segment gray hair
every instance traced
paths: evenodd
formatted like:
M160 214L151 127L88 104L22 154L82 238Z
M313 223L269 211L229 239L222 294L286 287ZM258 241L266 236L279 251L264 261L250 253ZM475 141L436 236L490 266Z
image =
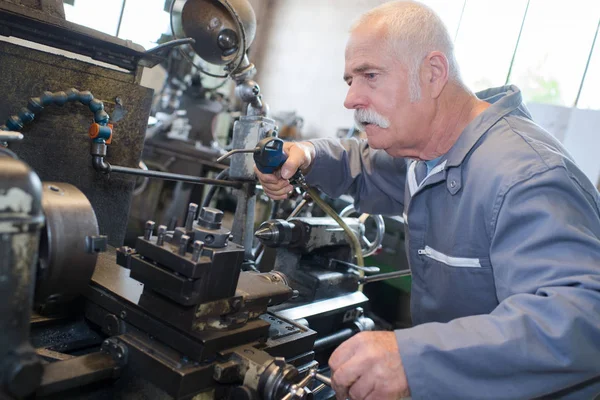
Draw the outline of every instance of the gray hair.
M391 1L375 8L362 15L351 28L351 32L364 24L370 24L376 26L383 26L387 28L387 35L386 40L389 46L396 51L397 56L406 65L409 75L409 86L410 100L414 102L420 100L420 86L419 73L421 64L427 55L433 51L439 51L446 55L449 65L449 80L463 86L461 81L460 72L454 54L454 45L446 27L437 14L428 7L415 1L400 0L402 1Z

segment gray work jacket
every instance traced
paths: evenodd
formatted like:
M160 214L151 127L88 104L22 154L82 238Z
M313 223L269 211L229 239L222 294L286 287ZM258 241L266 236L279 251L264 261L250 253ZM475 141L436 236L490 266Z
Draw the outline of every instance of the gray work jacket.
M416 162L392 157L382 151L370 149L364 140L315 140L316 158L306 180L334 197L347 193L354 197L356 207L364 212L404 216L406 223L407 253L413 276L411 306L414 328L395 331L413 399L521 399L538 397L592 399L600 392L600 198L597 190L558 141L533 122L522 102L520 91L514 86L486 90L476 95L493 104L469 124L451 149L421 183L415 176Z

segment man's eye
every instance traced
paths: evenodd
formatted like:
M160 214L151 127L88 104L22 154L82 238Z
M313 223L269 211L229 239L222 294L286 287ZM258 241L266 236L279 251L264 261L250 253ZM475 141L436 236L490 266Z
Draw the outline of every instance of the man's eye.
M377 74L375 73L366 73L365 76L368 80L372 80L376 78Z

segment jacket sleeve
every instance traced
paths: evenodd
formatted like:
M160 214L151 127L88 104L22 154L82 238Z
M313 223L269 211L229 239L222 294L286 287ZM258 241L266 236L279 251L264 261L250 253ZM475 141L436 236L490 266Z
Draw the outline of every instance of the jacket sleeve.
M514 399L540 397L561 391L560 396L571 397L577 391L577 398L594 398L600 391L600 224L598 194L590 184L582 185L562 167L555 167L513 185L496 201L490 254L499 304L491 314L460 318L444 324L429 323L396 332L400 352L406 371L413 398L475 398Z
M328 195L335 198L345 194L351 195L355 201L355 208L362 212L392 215L402 214L404 206L404 192L406 177L406 163L404 159L394 158L383 151L370 149L367 142L354 139L339 140L329 139L318 139L310 141L315 146L316 156L310 171L306 176L307 183L317 187Z

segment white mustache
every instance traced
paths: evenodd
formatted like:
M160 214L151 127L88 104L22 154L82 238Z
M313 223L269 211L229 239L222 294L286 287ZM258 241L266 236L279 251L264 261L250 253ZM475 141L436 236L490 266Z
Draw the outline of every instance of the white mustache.
M375 111L370 109L356 109L354 113L354 120L359 130L364 131L366 124L373 124L385 129L390 127L390 121Z

